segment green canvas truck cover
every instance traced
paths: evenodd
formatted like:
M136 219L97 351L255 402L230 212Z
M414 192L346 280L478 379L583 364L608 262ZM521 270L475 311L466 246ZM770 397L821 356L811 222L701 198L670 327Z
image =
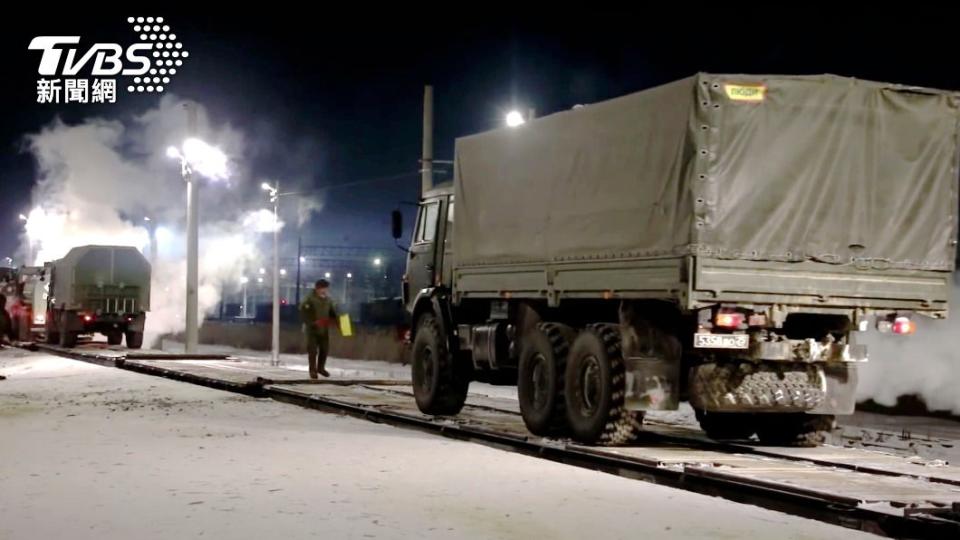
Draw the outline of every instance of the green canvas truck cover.
M90 309L94 306L102 307L104 299L117 297L129 299L126 306L129 311L149 311L151 276L151 268L149 263L140 251L133 247L88 245L73 248L62 258L52 263L55 268L53 299L55 305L72 309Z
M670 84L540 118L516 128L504 128L456 140L455 193L455 265L461 267L521 263L673 257L692 254L713 258L761 261L809 261L880 269L891 268L950 271L954 268L957 231L958 96L954 93L829 76L761 76L701 74Z

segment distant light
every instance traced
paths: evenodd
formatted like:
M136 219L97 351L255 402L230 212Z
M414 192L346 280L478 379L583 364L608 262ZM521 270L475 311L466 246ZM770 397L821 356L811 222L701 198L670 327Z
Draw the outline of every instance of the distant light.
M20 215L19 213L19 219L22 221L28 221L28 217L25 215L21 213Z
M300 256L299 259L300 263L302 263L306 262L306 257L302 256Z
M240 282L241 284L245 284L248 283L249 279L249 278L245 276L241 276L240 278Z
M382 262L381 258L378 257L373 259L373 265L377 267L381 266Z
M265 268L260 268L259 270L259 274L265 274L266 271Z
M325 278L327 279L331 278L332 274L330 272L326 272L324 275Z
M152 221L151 220L150 217L146 216L144 216L143 221L148 222Z
M347 280L348 279L352 279L352 273L348 272L346 275Z
M257 279L258 283L263 283L264 279L262 277L258 277Z
M261 188L266 191L272 191L273 189L273 187L269 184L267 182L263 182L261 185Z
M522 114L519 111L513 110L507 113L505 121L507 126L512 127L517 127L524 124L525 120Z
M279 272L281 274L279 275L285 276L287 272L286 269L281 268Z
M182 159L182 156L179 150L175 146L171 146L166 149L166 154L169 158L176 159Z

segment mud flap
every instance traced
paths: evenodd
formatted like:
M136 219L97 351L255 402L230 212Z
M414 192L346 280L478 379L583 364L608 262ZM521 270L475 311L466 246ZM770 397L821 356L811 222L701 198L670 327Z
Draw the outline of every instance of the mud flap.
M812 414L822 414L845 415L854 413L856 403L856 389L858 378L857 370L859 364L850 362L842 363L829 363L825 365L824 373L826 377L826 396L821 405L808 412Z
M629 410L676 410L679 405L679 362L665 358L649 357L626 357L624 361L626 372L625 399L625 407Z

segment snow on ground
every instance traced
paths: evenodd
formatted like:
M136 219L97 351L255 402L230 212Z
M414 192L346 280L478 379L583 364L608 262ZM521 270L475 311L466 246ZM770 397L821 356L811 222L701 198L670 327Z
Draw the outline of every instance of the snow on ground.
M494 538L852 538L860 533L753 507L514 454L482 446L148 376L44 355L7 349L0 353L0 407L0 539L166 538Z

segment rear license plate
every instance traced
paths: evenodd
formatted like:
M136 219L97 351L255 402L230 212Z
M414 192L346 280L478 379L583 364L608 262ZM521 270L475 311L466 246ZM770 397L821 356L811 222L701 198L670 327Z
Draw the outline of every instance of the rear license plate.
M745 334L720 334L696 333L694 337L694 348L701 348L726 349L747 349L749 346L749 335Z

